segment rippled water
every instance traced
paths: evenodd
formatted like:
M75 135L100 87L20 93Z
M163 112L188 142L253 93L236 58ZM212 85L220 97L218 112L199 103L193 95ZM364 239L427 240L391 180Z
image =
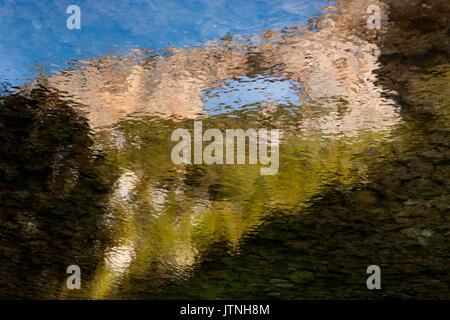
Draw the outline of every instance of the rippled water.
M105 21L105 30L87 28L86 37L75 42L87 53L83 58L60 45L54 29L37 18L32 20L35 30L46 25L45 40L61 51L59 59L73 58L68 64L55 65L48 53L35 53L47 62L33 64L34 78L13 80L5 67L4 78L17 87L2 94L0 171L1 233L0 298L117 298L146 299L209 298L265 299L342 298L449 298L448 251L449 220L448 173L449 86L448 47L443 1L434 1L430 7L406 2L377 3L383 10L383 31L367 30L366 2L354 0L346 2L302 1L249 1L244 4L218 1L202 7L199 1L180 6L176 1L139 3L114 30L111 20ZM202 120L203 132L208 129L280 129L279 171L274 175L260 175L261 164L173 164L171 133L180 127L193 133L194 121ZM373 264L381 266L383 291L366 290L366 268ZM82 272L82 290L68 290L65 285L67 265L80 265ZM110 32L117 32L116 50L110 51L102 40L93 45L87 40ZM145 24L141 4L159 13ZM96 14L120 10L104 3ZM20 74L19 61L4 60L3 67L11 63ZM26 61L28 43L17 49ZM1 12L21 9L7 3ZM170 28L187 32L169 36ZM88 22L97 15L87 10ZM432 28L425 22L434 17ZM423 22L411 26L411 19ZM169 46L153 45L158 41Z

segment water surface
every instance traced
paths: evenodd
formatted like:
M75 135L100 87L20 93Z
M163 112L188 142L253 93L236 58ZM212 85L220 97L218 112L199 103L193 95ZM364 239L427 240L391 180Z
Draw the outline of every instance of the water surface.
M0 298L175 299L448 298L448 185L449 71L444 10L449 5L435 0L430 7L398 2L377 3L391 16L383 16L383 31L366 29L366 2L357 0L341 3L319 1L177 2L148 0L128 6L101 2L80 4L87 25L77 32L57 29L52 21L36 16L51 12L61 24L66 16L57 17L50 4L4 3L0 22L10 31L16 25L19 31L2 44L2 51L16 50L15 61L2 58L4 80L18 87L3 94L1 104L0 200L1 204ZM202 120L203 128L280 129L280 169L276 175L262 176L259 165L175 165L171 159L171 133L178 128L193 130L194 120ZM381 266L383 291L366 289L366 268L373 264ZM65 285L67 266L74 264L82 268L82 290L68 290ZM41 58L43 62L32 63L33 77L27 81L23 62ZM84 55L63 46L66 40L83 49ZM409 22L414 19L435 19L435 26ZM420 34L415 46L410 42L412 33ZM105 43L109 36L116 49L112 51ZM30 20L36 34L28 32ZM102 27L95 23L104 16Z

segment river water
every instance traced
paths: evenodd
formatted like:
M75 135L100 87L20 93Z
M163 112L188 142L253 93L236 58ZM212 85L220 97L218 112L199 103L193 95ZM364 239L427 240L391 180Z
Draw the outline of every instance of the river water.
M91 7L82 3L82 30L58 30L51 21L63 22L68 15L57 16L45 2L34 9L10 2L3 4L0 19L9 31L1 47L3 91L0 102L0 299L324 299L449 298L449 118L450 114L448 2L444 1L373 1L381 10L381 29L369 29L366 1L354 0L342 2L308 1L186 2L149 0L118 8L103 2ZM175 129L186 129L194 136L194 121L202 123L203 132L208 129L264 129L280 131L279 164L275 175L261 175L262 164L174 164L170 155L176 143L170 139ZM381 290L368 290L366 268L372 264L381 267ZM68 290L66 268L72 264L81 268L81 290ZM103 29L96 24L103 14Z

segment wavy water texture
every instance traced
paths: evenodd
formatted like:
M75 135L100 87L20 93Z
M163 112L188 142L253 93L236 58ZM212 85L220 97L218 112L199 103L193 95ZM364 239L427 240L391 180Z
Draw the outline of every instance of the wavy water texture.
M106 53L100 57L73 61L53 75L43 74L20 90L2 100L4 146L1 170L4 180L1 202L7 211L0 224L3 232L2 244L8 261L21 262L18 269L7 263L0 270L0 275L12 273L11 280L5 280L6 297L106 299L110 298L191 299L244 298L327 298L446 297L445 261L448 256L444 243L448 231L446 177L448 117L448 68L442 43L446 31L413 29L404 10L414 18L423 10L429 16L445 4L437 0L431 7L395 2L369 1L381 8L382 29L367 29L367 0L333 1L305 25L286 25L242 35L229 33L220 40L208 41L188 47L171 47L158 51L144 48ZM260 165L175 165L171 159L171 133L180 127L192 131L194 120L202 120L203 128L280 129L280 167L277 175L261 176ZM365 268L372 264L382 265L385 291L377 296L365 289ZM65 274L65 265L79 264L83 271L83 290L70 291L56 274ZM301 5L283 2L294 13L302 9ZM14 163L13 158L23 154L23 162ZM31 267L39 271L27 275ZM446 25L443 17L438 24Z

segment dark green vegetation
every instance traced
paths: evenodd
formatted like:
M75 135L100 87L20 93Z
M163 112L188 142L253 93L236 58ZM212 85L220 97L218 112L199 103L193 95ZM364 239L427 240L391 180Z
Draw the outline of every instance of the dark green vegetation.
M42 88L38 88L25 95L15 94L3 98L0 104L0 203L1 210L0 221L0 298L42 298L55 295L62 286L67 266L76 262L86 267L86 274L96 266L97 253L106 243L105 233L99 228L103 214L104 199L113 181L105 178L114 175L114 168L106 164L101 153L95 152L91 149L93 144L86 119L78 115L67 103L60 100L58 94Z

